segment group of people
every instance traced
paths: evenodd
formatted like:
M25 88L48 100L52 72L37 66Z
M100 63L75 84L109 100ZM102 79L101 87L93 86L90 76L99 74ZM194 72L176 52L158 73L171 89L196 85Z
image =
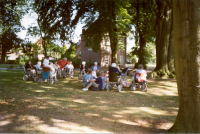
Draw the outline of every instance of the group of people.
M85 62L83 62L80 71L80 73L84 71L86 72L84 76L83 75L84 88L82 90L86 91L91 87L93 88L91 89L97 91L105 89L105 83L108 83L109 81L109 73L107 72L113 72L118 74L118 76L126 76L128 71L128 68L126 64L125 64L123 69L120 71L119 67L117 67L116 63L112 63L111 66L108 71L100 72L99 69L100 69L96 62L95 62L93 67L91 69L87 70L87 65L86 67ZM132 78L132 82L130 83L126 82L128 81L123 81L125 82L121 84L126 87L130 87L133 86L132 90L134 90L135 86L134 87L135 81L141 82L145 82L146 78L146 72L147 71L143 70L143 65L140 64L138 68L134 74ZM142 76L137 74L143 74ZM96 75L94 75L95 73L96 71ZM86 69L83 69L84 68Z
M36 70L38 74L42 73L42 67L49 67L50 69L50 75L54 75L55 74L59 76L61 79L61 77L64 78L67 76L65 75L70 75L71 78L73 78L73 74L74 66L73 66L71 61L67 61L67 58L64 58L60 60L57 63L57 61L53 64L54 63L49 61L49 56L47 56L44 60L42 65L41 61L38 61L36 65L33 66L29 60L25 67L26 73L26 74L32 76L30 77L34 77L36 74Z
M80 65L80 70L79 75L82 77L84 85L83 84L84 88L82 90L86 91L91 87L93 88L91 89L97 91L105 89L105 83L108 83L109 81L109 72L114 72L118 74L118 76L126 76L128 71L128 68L126 64L125 64L123 69L121 70L117 67L116 63L112 63L111 66L108 71L103 71L105 72L100 71L100 67L99 67L97 62L94 62L94 65L89 70L88 68L85 61L83 61L81 67ZM57 74L61 79L62 77L65 78L66 76L66 74L71 76L71 78L73 78L74 72L73 73L74 67L71 61L67 61L67 58L64 58L53 64L52 62L49 62L49 57L47 56L44 60L42 66L39 60L35 66L36 70L34 70L32 64L31 66L31 61L28 61L27 65L25 66L25 70L26 68L28 74L34 77L35 71L40 72L42 72L42 67L49 67L50 69L50 75ZM146 80L146 72L147 71L143 70L143 65L140 64L138 68L134 74L132 78L132 82L130 83L125 82L123 83L122 84L127 87L131 87L130 86L135 84L135 81L141 82L141 80L144 81ZM137 75L139 74L144 74L142 75Z

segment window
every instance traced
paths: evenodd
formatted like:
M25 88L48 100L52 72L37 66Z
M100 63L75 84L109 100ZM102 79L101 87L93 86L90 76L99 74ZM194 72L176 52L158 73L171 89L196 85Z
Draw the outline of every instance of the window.
M120 56L120 65L123 65L123 56Z
M124 44L124 38L120 37L122 38L119 38L119 44L123 44L122 43Z
M105 66L108 66L109 64L109 55L105 55Z
M88 47L88 51L93 51L91 50L93 49Z
M105 36L104 39L105 40L104 43L104 48L105 50L109 50L110 46L110 40L108 36Z

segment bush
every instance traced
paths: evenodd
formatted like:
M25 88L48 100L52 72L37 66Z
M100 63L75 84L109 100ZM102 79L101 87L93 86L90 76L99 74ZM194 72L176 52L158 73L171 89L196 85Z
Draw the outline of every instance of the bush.
M6 64L16 64L16 61L14 60L6 60Z

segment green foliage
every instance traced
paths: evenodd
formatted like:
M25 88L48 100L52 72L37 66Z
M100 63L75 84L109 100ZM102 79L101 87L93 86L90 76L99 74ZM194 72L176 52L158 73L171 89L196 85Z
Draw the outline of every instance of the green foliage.
M5 61L6 52L11 49L13 48L17 48L21 42L22 40L18 37L16 33L19 32L22 28L20 20L21 20L23 15L26 13L26 8L25 10L26 5L26 1L24 0L11 0L9 1L5 0L1 0L0 3L0 37L2 48L1 62L4 63Z
M155 43L154 42L151 42L147 43L147 44L145 48L145 59L147 63L155 63L156 55L156 50Z
M69 60L71 60L75 58L76 56L76 49L75 44L71 42L71 44L69 48L65 53L63 56L64 57L65 57Z

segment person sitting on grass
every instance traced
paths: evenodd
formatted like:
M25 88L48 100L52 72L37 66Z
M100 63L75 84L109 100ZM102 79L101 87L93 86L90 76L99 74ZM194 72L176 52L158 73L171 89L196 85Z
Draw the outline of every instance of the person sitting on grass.
M103 81L101 77L99 76L101 76L100 72L97 72L97 78L93 79L90 80L88 85L84 88L81 90L86 91L88 91L88 87L89 89L92 85L92 90L97 91L102 90L103 85Z
M104 72L100 72L102 80L103 80L103 83L102 90L105 89L106 84L105 86L106 83L105 83L107 80L105 76Z
M92 80L90 79L95 79L95 78L92 74L92 70L90 69L85 71L88 73L84 75L86 76L83 76L84 87L86 87L88 83L88 81Z

